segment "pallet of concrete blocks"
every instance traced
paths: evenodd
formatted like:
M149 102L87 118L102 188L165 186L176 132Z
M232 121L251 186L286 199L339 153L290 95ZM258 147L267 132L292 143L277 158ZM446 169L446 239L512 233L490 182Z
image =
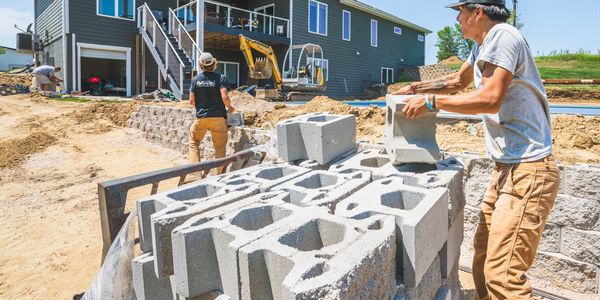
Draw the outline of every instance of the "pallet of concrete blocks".
M370 183L370 174L364 171L360 171L348 174L342 174L326 171L311 171L277 186L271 189L271 191L282 190L290 193L289 202L299 206L325 206L332 212L334 211L337 203Z
M402 278L402 284L408 287L416 287L425 273L431 265L446 242L448 237L448 208L448 191L444 188L427 189L405 185L402 177L390 177L375 181L341 202L337 206L334 214L355 219L361 219L380 214L394 216L398 227L400 231L397 235L397 253L396 262L398 273Z
M295 216L293 221L242 247L238 251L240 287L240 299L391 299L395 292L396 284L394 259L396 250L394 221L393 217L377 216L364 220L351 220L330 214L322 210L309 214L305 213Z
M318 113L314 114L309 114L282 121L277 124L277 147L280 158L285 161L308 160L314 160L322 165L332 161L344 154L356 148L356 130L355 117L352 115L331 115L327 113Z
M237 180L249 180L260 184L260 190L263 192L269 191L274 187L291 180L297 177L306 174L312 170L308 169L286 163L280 163L282 164L258 165L243 169L232 174L226 175L219 181L225 181L234 182Z
M405 105L404 101L412 96L403 96L387 95L386 104L385 145L388 154L393 164L398 165L406 163L428 163L435 164L441 157L439 147L436 140L436 116L437 112L428 112L424 115L416 119L408 119L404 117L402 110Z

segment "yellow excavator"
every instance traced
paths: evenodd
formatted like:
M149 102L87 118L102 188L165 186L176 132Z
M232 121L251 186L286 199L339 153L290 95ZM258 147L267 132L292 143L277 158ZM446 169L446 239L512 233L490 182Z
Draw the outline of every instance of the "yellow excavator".
M274 77L275 89L256 89L257 98L272 100L290 100L310 98L323 93L326 89L326 78L325 74L327 67L324 67L323 51L320 46L313 44L308 44L292 46L288 49L283 66L283 72L280 70L278 61L272 47L263 43L249 38L240 33L240 48L246 60L249 70L249 78L262 80ZM255 59L252 50L256 51L264 56Z

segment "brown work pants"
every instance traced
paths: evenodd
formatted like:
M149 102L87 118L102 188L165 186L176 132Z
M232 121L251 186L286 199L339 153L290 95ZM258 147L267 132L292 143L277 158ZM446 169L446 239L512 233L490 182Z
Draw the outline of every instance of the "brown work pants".
M228 138L228 133L226 119L221 117L217 117L215 118L199 118L195 120L190 129L189 136L189 162L200 162L200 143L202 142L207 131L210 131L213 144L215 151L215 158L221 158L226 156L226 146Z
M559 190L560 179L557 165L554 157L550 156L544 159L534 162L515 164L507 164L497 163L493 172L491 182L481 205L480 220L474 239L475 256L473 262L473 276L479 299L532 299L532 291L530 283L525 274L529 269L534 261L547 218L553 206Z

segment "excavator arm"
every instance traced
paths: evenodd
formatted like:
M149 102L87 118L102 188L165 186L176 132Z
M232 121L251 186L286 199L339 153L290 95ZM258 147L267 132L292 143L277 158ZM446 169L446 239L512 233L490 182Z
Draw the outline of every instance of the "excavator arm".
M241 34L239 35L240 43L240 49L243 53L249 68L249 77L255 79L267 79L274 76L275 85L280 92L283 86L282 81L282 76L278 64L277 59L271 46L265 44L255 40L248 38ZM255 60L252 54L252 49L264 55L266 59L257 59Z

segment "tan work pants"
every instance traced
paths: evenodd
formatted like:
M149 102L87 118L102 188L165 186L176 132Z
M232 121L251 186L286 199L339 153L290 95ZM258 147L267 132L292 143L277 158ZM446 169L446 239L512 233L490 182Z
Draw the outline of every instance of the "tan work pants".
M525 274L529 269L534 261L547 218L553 206L559 190L560 179L558 167L552 155L542 160L534 162L515 164L505 164L497 163L492 175L492 179L481 205L480 220L474 239L475 256L473 262L473 276L479 299L532 299L532 291L530 283Z
M213 144L215 151L215 158L221 158L226 156L226 146L228 138L228 133L226 119L221 117L217 117L215 118L200 118L195 120L190 129L189 136L189 162L200 162L200 143L202 142L207 131L210 131Z

